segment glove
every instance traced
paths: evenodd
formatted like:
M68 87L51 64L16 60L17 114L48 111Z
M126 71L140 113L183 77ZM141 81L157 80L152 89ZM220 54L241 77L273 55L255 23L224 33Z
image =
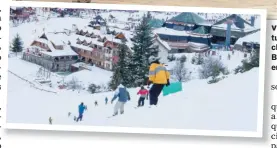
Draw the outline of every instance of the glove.
M167 82L166 86L169 86L170 85L170 81L168 79Z

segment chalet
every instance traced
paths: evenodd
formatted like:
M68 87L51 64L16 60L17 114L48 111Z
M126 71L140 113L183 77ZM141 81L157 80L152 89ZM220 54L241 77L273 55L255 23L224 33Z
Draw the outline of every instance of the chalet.
M116 33L115 38L117 39L124 40L122 41L127 41L127 39L123 33L121 32L117 34Z
M126 43L130 50L131 44L131 43L127 35L122 32L111 34L103 33L103 31L101 30L94 29L90 27L86 27L82 29L76 29L76 35L77 39L70 41L72 43L70 44L74 51L80 55L81 59L82 62L93 64L99 67L104 69L111 70L113 69L113 65L118 61L118 47L124 40Z
M40 65L52 71L58 72L63 71L69 71L70 69L70 65L74 63L78 60L78 54L72 50L72 48L66 44L62 44L62 42L61 41L59 45L56 38L56 40L54 39L50 40L49 36L51 36L52 35L47 36L45 33L33 41L29 47L23 52L23 59L30 62ZM62 36L57 36L58 39Z

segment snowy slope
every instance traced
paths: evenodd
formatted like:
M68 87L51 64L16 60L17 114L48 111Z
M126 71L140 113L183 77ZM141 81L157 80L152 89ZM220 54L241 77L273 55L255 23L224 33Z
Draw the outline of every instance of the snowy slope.
M146 127L153 128L173 128L194 129L217 130L255 131L257 124L257 115L258 69L254 69L246 73L233 76L229 76L229 78L212 85L207 85L206 81L196 80L183 84L184 91L170 96L160 97L159 104L157 108L148 108L148 101L146 101L146 106L139 109L133 109L137 103L138 97L136 93L138 89L129 89L131 94L131 101L126 104L124 115L118 117L107 119L112 113L114 104L104 105L104 99L106 96L110 99L113 93L112 92L96 94L92 95L87 93L79 93L68 91L62 92L55 94L39 91L29 87L28 84L14 76L9 74L7 122L12 123L21 123L44 124L48 124L48 119L51 115L53 119L53 124L74 125L78 124L85 125L108 126ZM67 117L68 112L72 112L76 116L78 109L78 104L82 101L88 106L88 110L84 115L84 121L80 123L75 123L72 119ZM99 106L94 107L94 100L98 100ZM25 92L32 92L32 96ZM245 83L237 84L242 81Z
M58 89L58 86L61 81L69 81L76 77L83 85L87 86L92 83L100 85L108 82L112 73L92 66L91 71L87 70L80 71L66 76L62 76L55 73L51 73L51 78L52 88L45 84L39 84L34 80L38 79L38 73L40 66L22 60L18 57L9 58L9 71L10 71L29 81L36 83L37 87L57 92L56 94L35 89L28 84L9 72L8 79L8 98L7 119L8 123L48 124L48 117L53 117L53 124L72 125L119 126L133 127L156 128L164 128L216 130L256 131L257 126L258 80L258 67L246 73L236 75L230 74L226 79L214 84L207 84L207 80L198 80L198 66L191 64L191 58L195 55L184 53L187 57L186 66L195 78L187 83L183 83L183 91L166 97L160 96L158 107L148 108L148 99L145 107L137 109L133 108L137 105L138 98L137 94L138 88L130 88L131 101L126 104L124 115L113 118L107 119L113 112L114 104L105 105L104 102L105 97L109 97L109 102L113 96L113 92L91 94L84 90L79 91L63 90ZM52 18L48 21L41 15L38 22L25 23L10 29L10 41L18 32L24 42L24 47L28 47L32 41L44 32L49 32L62 31L66 28L71 29L75 23L78 29L88 25L90 19L72 18L67 17L63 18ZM223 64L227 66L230 71L240 65L243 58L243 53L237 52L231 56L231 60L226 60L230 51L216 51L217 55L213 57L217 58L221 55ZM111 12L101 12L101 16L106 19L112 14L119 20L118 26L125 26L129 17L136 19L140 19L144 12L139 12L131 13L125 12L113 11ZM73 121L73 116L77 115L79 102L84 102L88 107L88 111L85 112L83 122L77 123ZM163 20L179 14L153 12L152 15L156 18ZM95 107L93 101L98 100L99 106ZM132 36L132 32L123 31L128 36ZM174 66L175 62L168 63L169 68ZM119 32L122 30L120 28L111 28ZM72 112L72 116L68 118L68 112ZM55 37L51 37L53 40L57 41ZM183 54L175 54L179 57Z
M107 85L110 80L111 76L112 76L112 72L98 68L98 67L93 66L92 65L91 70L82 70L71 74L65 77L65 81L68 82L72 80L73 78L77 78L86 88L91 84L102 85Z

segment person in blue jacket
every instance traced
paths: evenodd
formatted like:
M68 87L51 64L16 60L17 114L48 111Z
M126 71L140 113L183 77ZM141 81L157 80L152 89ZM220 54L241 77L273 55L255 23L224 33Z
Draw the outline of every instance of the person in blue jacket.
M106 96L105 101L106 106L108 102L108 98Z
M113 116L119 115L118 114L118 110L120 110L120 114L123 114L124 112L124 106L126 102L130 100L130 96L129 93L125 87L121 84L117 87L117 88L114 95L113 99L111 101L112 104L114 100L118 98L117 104L116 102L114 109L114 113Z
M79 110L79 115L76 121L77 123L79 120L82 121L84 110L85 112L86 107L82 101L78 108Z

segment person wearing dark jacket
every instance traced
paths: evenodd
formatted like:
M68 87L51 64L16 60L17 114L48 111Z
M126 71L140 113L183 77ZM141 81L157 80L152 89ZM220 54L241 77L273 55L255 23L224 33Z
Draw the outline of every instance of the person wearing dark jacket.
M108 102L108 98L106 96L105 101L106 106Z
M114 112L113 116L119 115L118 114L118 110L120 110L120 114L123 114L124 112L124 106L126 102L130 100L130 95L126 88L121 84L117 87L117 88L114 95L113 99L111 101L112 104L114 100L118 98L118 100L114 108Z
M160 64L159 59L158 57L150 56L149 60L150 64L149 71L149 75L148 86L151 84L153 84L151 88L150 89L149 93L150 101L150 106L155 105L157 105L158 101L158 98L164 86L169 86L170 84L169 77L170 79L170 74L167 70L163 64Z

